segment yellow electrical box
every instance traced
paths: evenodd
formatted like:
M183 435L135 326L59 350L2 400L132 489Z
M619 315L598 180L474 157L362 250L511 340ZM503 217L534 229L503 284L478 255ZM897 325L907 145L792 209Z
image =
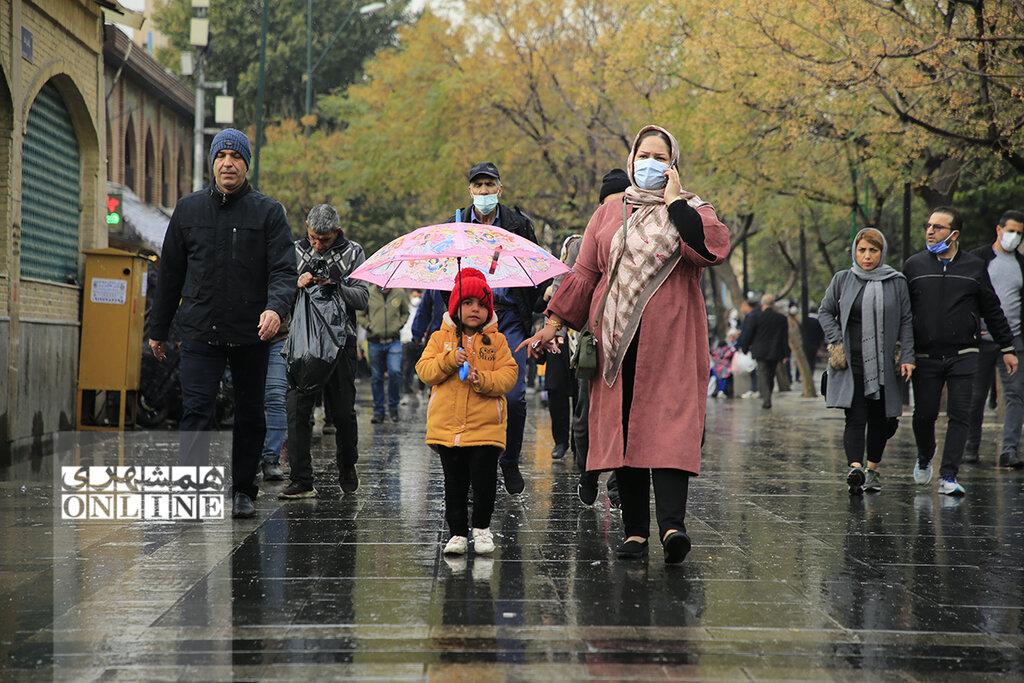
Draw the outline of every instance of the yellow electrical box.
M85 430L123 430L126 426L126 414L134 421L136 393L139 388L148 267L150 261L141 255L112 248L85 250L85 275L77 400L78 428ZM112 398L117 397L117 424L111 424L111 420L97 416L95 404L100 393L109 407Z

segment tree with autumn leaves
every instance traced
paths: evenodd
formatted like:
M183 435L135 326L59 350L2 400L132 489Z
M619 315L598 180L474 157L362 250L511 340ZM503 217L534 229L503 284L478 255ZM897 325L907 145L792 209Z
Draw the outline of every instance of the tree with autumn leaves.
M714 203L733 230L734 245L748 251L752 287L787 292L796 284L797 234L802 226L808 241L812 297L816 298L835 269L846 267L851 230L866 223L882 226L899 256L903 187L910 182L915 220L910 249L921 248L919 225L929 204L953 200L966 204L977 218L964 237L978 239L1005 206L986 206L993 196L1023 205L1019 175L1024 163L1024 17L1021 3L986 0L935 2L844 0L822 3L787 0L632 1L612 3L589 0L465 0L443 18L428 12L398 31L396 47L383 50L366 63L363 81L318 99L319 125L309 137L292 121L270 128L264 159L264 190L282 198L294 218L319 201L331 200L346 209L351 233L372 248L413 227L443 219L466 201L465 169L476 160L491 159L501 167L507 198L533 215L550 245L567 232L582 230L594 208L600 179L609 168L623 165L633 132L645 122L659 122L675 132L683 148L681 172L687 186ZM735 257L717 273L735 297L742 296Z

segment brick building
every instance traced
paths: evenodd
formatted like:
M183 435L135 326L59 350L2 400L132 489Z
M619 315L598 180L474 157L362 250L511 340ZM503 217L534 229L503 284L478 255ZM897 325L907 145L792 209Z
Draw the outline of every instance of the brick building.
M180 196L191 192L192 172L192 135L194 100L193 92L176 77L169 73L145 50L134 44L130 38L117 28L108 24L104 29L104 54L108 111L106 145L108 164L107 179L129 188L147 204L172 208Z
M83 264L82 249L107 247L108 239L104 215L108 152L106 112L108 106L104 57L104 12L127 13L115 0L4 0L0 5L0 225L0 397L0 457L30 438L73 427L79 348ZM155 151L163 148L165 138L178 144L178 126L152 125L146 116L139 115L138 148L144 151L149 133ZM149 182L161 201L173 202L178 193L178 185L164 193L163 179L179 176L138 166L133 177L140 188ZM156 102L141 101L141 112L153 111L158 121L164 116ZM128 84L119 102L131 102L131 88Z

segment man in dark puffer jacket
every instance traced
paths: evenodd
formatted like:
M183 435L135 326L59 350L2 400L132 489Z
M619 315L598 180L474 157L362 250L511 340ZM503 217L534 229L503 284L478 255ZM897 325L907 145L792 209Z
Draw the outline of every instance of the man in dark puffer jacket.
M148 342L158 360L164 360L171 322L176 318L182 341L180 371L184 414L180 422L182 463L197 465L207 463L210 431L215 427L215 399L226 365L231 365L235 405L232 450L232 516L255 517L256 479L265 433L264 393L268 362L269 343L291 310L295 296L296 268L290 231L282 204L253 189L246 179L251 154L248 139L240 130L226 129L215 135L210 152L214 181L208 188L179 199L168 226L162 249L157 291L147 325Z

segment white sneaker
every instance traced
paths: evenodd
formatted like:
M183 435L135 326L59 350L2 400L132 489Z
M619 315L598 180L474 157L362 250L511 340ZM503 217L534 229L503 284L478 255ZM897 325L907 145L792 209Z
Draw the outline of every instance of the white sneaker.
M493 568L494 562L491 558L479 557L474 559L471 575L474 581L489 582L493 575Z
M915 462L913 473L914 482L919 486L925 486L931 481L933 474L933 468L931 462L929 462L926 468L922 470L919 463Z
M938 488L938 493L951 496L965 496L965 490L957 481L955 477L947 476L940 477Z
M456 575L466 571L467 567L467 559L465 555L457 555L451 554L449 555L442 555L442 559L449 568L451 572Z
M494 552L495 548L492 533L489 528L483 529L474 529L472 530L474 542L474 550L476 554L490 554Z
M453 536L447 543L443 552L444 554L463 555L467 552L468 540L466 536Z

